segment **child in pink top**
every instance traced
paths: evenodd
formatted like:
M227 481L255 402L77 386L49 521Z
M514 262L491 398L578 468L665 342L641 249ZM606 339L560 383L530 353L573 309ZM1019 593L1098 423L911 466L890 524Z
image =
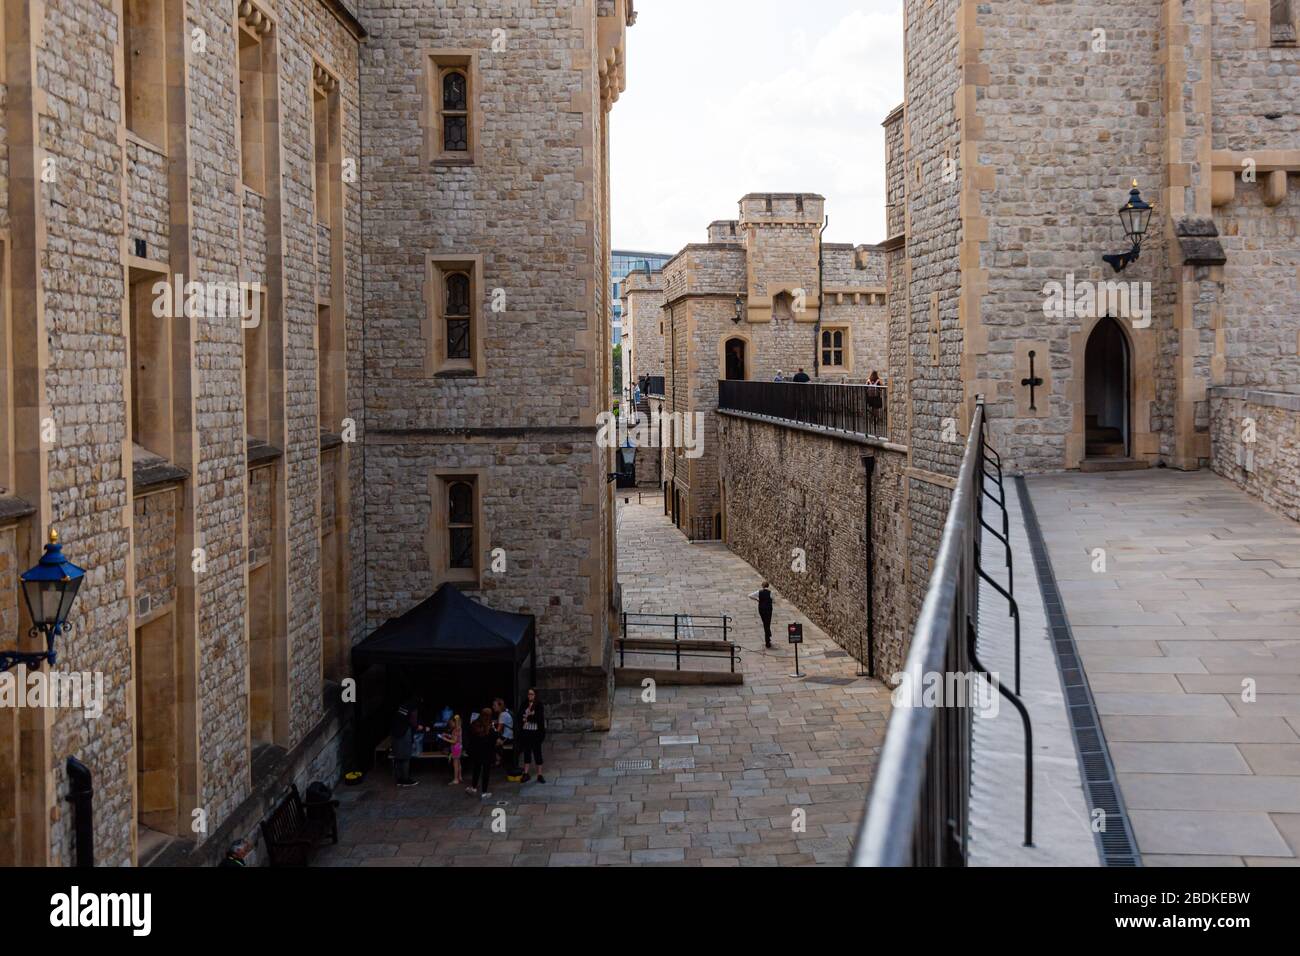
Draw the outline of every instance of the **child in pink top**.
M455 715L452 719L448 733L441 734L439 738L450 745L450 757L453 770L453 779L449 785L458 785L462 783L461 759L463 750L463 742L461 720L460 715Z

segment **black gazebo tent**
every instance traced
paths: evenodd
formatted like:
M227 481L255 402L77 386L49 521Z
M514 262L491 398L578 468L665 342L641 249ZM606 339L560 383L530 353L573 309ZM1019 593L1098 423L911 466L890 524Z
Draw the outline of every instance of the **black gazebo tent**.
M421 694L430 708L447 704L466 717L477 708L488 706L494 696L504 697L512 708L518 705L527 686L534 684L536 679L535 624L534 616L494 610L471 599L450 584L444 584L432 597L401 617L387 622L352 650L353 673L361 677L367 670L381 665L387 677L383 715L364 705L375 697L363 692L360 701L368 723L381 738L387 715L412 694Z

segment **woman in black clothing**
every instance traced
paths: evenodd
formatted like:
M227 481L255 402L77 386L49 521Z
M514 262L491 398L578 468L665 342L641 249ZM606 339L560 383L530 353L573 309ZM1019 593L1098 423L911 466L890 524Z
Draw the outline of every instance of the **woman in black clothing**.
M527 700L520 709L520 722L519 745L522 753L523 767L522 782L530 780L529 765L535 762L537 770L537 782L544 785L542 745L546 730L544 707L535 689L528 689Z
M467 793L478 794L487 799L493 795L488 791L490 770L495 758L495 746L496 736L492 711L486 707L471 724L466 739L466 747L471 761L471 786L467 788Z

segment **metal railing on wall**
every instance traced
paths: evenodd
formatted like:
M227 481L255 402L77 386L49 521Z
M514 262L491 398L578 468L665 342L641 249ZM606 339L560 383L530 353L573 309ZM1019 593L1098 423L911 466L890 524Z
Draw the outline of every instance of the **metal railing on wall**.
M1024 846L1032 845L1032 730L1028 713L1018 696L980 665L976 647L981 579L994 585L998 593L1010 600L1010 587L1003 589L980 568L984 497L1003 507L1003 533L997 539L1008 541L1001 460L986 442L984 403L978 402L925 601L912 640L903 676L905 699L892 713L864 819L854 848L854 866L963 866L968 850L973 696L941 694L939 702L918 702L908 690L933 685L936 676L945 689L953 686L953 676L983 680L1009 701L1022 718L1025 747L1025 787ZM1019 677L1018 614L1012 601L1012 614L1016 621L1016 670ZM985 484L991 481L1000 493L994 497ZM1006 550L1010 576L1010 549Z
M646 376L642 378L640 386L643 394L656 397L664 397L666 394L666 376Z
M737 412L775 420L803 424L847 434L884 439L888 438L888 388L883 385L863 385L777 382L719 381L719 410Z

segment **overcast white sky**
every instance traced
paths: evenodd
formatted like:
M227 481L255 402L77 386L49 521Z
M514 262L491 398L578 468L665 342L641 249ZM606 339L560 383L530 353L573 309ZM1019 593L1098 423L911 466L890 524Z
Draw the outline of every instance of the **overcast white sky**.
M689 242L704 242L709 221L737 218L739 198L748 192L806 192L826 195L830 242L876 243L884 239L884 148L881 121L903 98L901 1L897 0L637 0L638 21L627 36L628 88L612 111L612 208L614 248L674 253Z

